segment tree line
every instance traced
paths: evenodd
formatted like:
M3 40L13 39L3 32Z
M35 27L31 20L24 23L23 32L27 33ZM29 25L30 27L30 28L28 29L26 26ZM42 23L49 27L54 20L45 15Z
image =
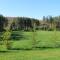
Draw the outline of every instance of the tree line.
M5 31L7 26L9 25L12 20L13 20L13 21L10 26L10 30L14 31L18 30L29 31L33 31L34 26L35 24L35 29L38 30L45 30L49 31L53 30L57 29L55 30L60 30L60 16L59 16L54 17L50 16L45 17L44 15L42 20L32 18L24 17L5 17L2 15L0 15L0 32Z

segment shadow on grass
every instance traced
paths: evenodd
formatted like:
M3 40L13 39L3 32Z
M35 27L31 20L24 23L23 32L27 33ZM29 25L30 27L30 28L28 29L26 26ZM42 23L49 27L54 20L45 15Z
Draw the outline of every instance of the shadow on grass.
M60 47L37 47L33 48L12 48L8 50L42 50L51 49L60 48Z
M35 49L40 50L44 50L51 49L60 48L60 47L35 47Z
M10 48L12 49L8 49L11 50L32 50L32 48Z
M10 37L9 40L14 40L12 41L18 40L16 41L23 40L28 40L27 37L22 33L24 32L19 31L19 33L17 32L12 32Z
M7 50L5 51L0 51L0 53L2 53L11 52Z
M10 37L9 40L22 40L24 38L23 33L23 32L18 33L16 32L12 32Z
M12 48L6 51L0 51L0 53L9 53L18 52L19 50L24 51L36 50L46 50L55 49L57 48L49 47L41 47L43 48L39 47L41 48L36 49L38 48L29 48L31 49L27 48L23 49L25 48Z

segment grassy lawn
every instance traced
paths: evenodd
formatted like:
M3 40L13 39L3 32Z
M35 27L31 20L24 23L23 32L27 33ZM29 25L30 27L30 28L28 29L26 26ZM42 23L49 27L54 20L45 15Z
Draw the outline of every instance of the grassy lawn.
M23 50L13 51L2 53L1 51L0 56L0 60L60 60L60 48L55 48L57 49L49 49L37 50Z
M35 35L36 43L36 47L59 47L60 45L60 32L58 30L56 33L53 31L38 31L34 34L37 34ZM24 32L22 33L23 35L22 34L23 38L19 38L21 39L17 41L17 40L14 41L12 45L12 47L15 47L18 48L16 47L21 48L32 48L32 46L33 40L32 35L33 37L32 32ZM18 32L16 31L15 33L21 34L18 30ZM14 33L14 32L13 31L13 33ZM14 40L14 39L13 38L13 40Z
M6 52L0 52L0 60L60 60L60 48L50 48L53 47L60 47L60 32L59 31L55 32L51 31L37 31L35 34L36 43L36 47L40 47L38 48L40 49L26 50L10 50ZM16 48L25 49L32 49L32 40L33 42L32 38L33 40L32 36L33 38L32 32L22 32L18 31L15 31L11 32L12 36L15 36L13 38L11 37L12 44L12 48ZM0 51L1 49L2 48L2 50L5 49L5 46L3 46L3 49L2 46L0 46ZM46 47L51 47L49 48L45 48ZM43 48L39 48L41 47L43 47ZM19 36L21 37L18 37Z

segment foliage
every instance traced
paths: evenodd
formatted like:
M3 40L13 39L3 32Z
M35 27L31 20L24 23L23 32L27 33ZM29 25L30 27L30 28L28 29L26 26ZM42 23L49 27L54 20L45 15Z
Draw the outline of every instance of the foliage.
M36 23L36 29L38 25L39 27L39 20L31 18L23 17L17 17L14 19L13 17L14 20L12 24L11 25L11 29L9 30L16 30L14 31L18 30L31 31L33 30L33 22Z
M1 15L0 16L0 32L2 31L6 31L5 30L4 28L8 25L8 19L5 17Z
M11 46L10 45L9 37L10 39L11 32L7 31L2 35L3 39L2 39L4 43L3 43L6 47L8 50Z

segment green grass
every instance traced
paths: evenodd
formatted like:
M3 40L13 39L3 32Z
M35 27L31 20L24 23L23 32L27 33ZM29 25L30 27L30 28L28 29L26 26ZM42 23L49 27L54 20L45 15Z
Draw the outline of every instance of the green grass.
M13 51L2 53L0 53L0 60L60 60L60 48L55 48L57 49L51 49L39 50L25 50Z
M18 40L14 39L11 39L12 43L12 48L15 48L26 49L26 50L9 50L5 52L2 50L6 49L5 46L1 45L3 46L0 45L0 60L60 60L60 48L50 48L53 47L60 47L60 32L58 31L54 32L56 31L52 32L54 31L38 31L34 34L37 34L35 35L36 43L36 47L42 47L44 48L35 49L33 49L32 48L33 39L32 41L33 38L31 37L33 37L32 32L22 32L18 31L14 31L10 33L13 34L18 34L18 36L21 36L22 34L23 38L19 38ZM51 47L49 48L45 48L46 47ZM27 50L28 49L31 49L33 50Z
M36 47L60 47L60 32L58 30L56 33L53 31L38 31L34 34L37 34L35 35L36 43ZM20 40L19 41L15 40L12 45L12 47L14 47L18 48L16 47L21 48L32 48L33 39L32 36L33 38L32 32L24 32L22 33L24 38L20 38ZM19 30L18 33L16 30L15 34L16 33L20 34ZM12 33L14 33L13 31Z
M60 32L58 31L54 32L56 31L38 31L35 33L36 45L35 43L36 47L60 47ZM33 39L33 35L32 34L34 33L30 32L22 32L18 31L14 31L10 33L13 34L15 36L17 33L18 36L22 36L22 38L18 37L20 38L18 40L16 39L15 38L19 38L17 37L13 38L15 39L11 39L12 43L12 48L18 48L22 49L20 48L25 49L32 49Z
M60 32L58 31L55 32L51 31L47 32L49 31L42 31L40 32L41 31L37 32L37 39L36 37L37 41L41 41L39 42L38 42L37 46L44 47L56 47L60 46L60 39L59 35L60 37Z

